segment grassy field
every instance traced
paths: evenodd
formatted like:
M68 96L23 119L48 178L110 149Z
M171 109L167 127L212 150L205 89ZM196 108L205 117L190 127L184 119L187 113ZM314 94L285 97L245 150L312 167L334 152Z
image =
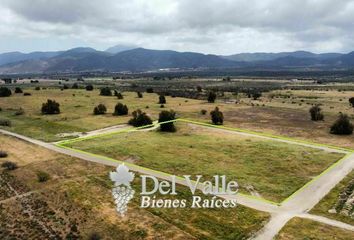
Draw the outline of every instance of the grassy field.
M278 240L296 240L300 239L307 240L334 240L332 239L341 240L351 240L354 236L354 232L334 227L324 224L316 222L311 220L298 218L294 218L288 222L284 228L279 232L275 239Z
M177 133L162 133L158 131L122 133L68 144L70 147L98 154L133 163L138 165L176 175L195 175L199 174L209 177L215 175L225 175L230 179L236 179L242 187L243 192L250 192L255 195L259 195L267 199L280 202L290 195L343 156L343 154L325 152L321 150L251 137L247 137L236 134L228 133L211 128L206 128L177 122Z
M210 122L209 112L218 106L225 116L225 125L257 131L340 146L354 148L354 136L337 136L329 133L329 127L336 119L339 112L348 113L354 120L353 110L348 103L348 99L354 95L354 91L321 90L277 90L266 93L258 100L253 100L242 94L236 96L226 92L224 97L219 97L216 103L208 103L204 100L198 100L167 96L167 102L164 109L172 109L176 111L179 117L187 118L199 121ZM30 92L33 96L24 96L20 94L14 94L10 97L1 99L0 106L3 110L0 114L0 119L11 119L13 127L7 129L29 136L46 141L55 141L62 140L61 133L67 133L84 132L98 129L127 122L131 116L118 117L112 116L113 108L118 101L127 105L130 113L139 108L145 111L154 119L158 118L158 114L161 110L157 94L150 94L144 93L144 98L137 98L136 92L123 92L124 100L118 100L115 96L109 97L99 96L98 88L91 92L80 89L70 89L62 91L58 89L43 89L38 92L29 87L23 91ZM45 116L40 113L41 105L48 99L53 99L61 104L61 114L52 116ZM312 104L321 104L325 115L325 120L320 122L311 121L308 111ZM96 117L92 114L94 106L100 103L106 104L108 111L106 115ZM24 110L24 115L19 115L14 114L21 106ZM208 111L205 116L199 112L203 109Z
M245 239L251 236L261 228L269 218L268 214L256 211L239 205L234 210L226 209L213 210L207 209L139 209L139 198L138 191L140 187L139 176L133 185L137 192L134 199L130 204L127 214L123 219L116 212L111 193L112 184L108 177L108 173L114 169L69 157L8 137L0 135L1 149L8 152L9 156L0 160L0 163L9 160L18 163L19 168L13 171L0 171L0 183L1 187L0 196L0 239L33 239L57 237L62 239L79 237L86 240L93 233L98 233L102 239ZM50 175L50 179L46 182L39 183L36 175L38 171L44 171ZM178 197L189 198L190 194L185 187L178 187ZM9 183L22 197L14 199L15 194L12 189L6 187ZM18 154L20 148L23 155Z
M334 208L340 197L340 195L345 188L349 186L350 180L351 182L354 178L354 171L353 171L348 175L329 193L311 210L311 213L324 216L330 218L344 222L354 225L354 220L352 217L343 215L344 214L336 213L329 213L328 211ZM354 209L351 209L351 213L354 210Z

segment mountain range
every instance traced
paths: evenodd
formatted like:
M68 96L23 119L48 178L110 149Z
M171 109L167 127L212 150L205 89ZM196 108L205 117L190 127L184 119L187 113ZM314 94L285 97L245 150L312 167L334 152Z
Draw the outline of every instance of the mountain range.
M141 72L150 71L169 70L216 69L280 69L304 68L329 69L354 69L354 52L346 54L336 53L327 53L317 54L304 51L273 53L244 53L225 56L221 56L191 52L180 52L168 50L155 50L140 48L135 48L135 46L126 46L118 45L110 48L105 51L99 51L92 48L76 48L65 51L41 52L24 53L18 52L13 52L0 54L0 74L7 74L47 73L68 72L98 71L115 72Z

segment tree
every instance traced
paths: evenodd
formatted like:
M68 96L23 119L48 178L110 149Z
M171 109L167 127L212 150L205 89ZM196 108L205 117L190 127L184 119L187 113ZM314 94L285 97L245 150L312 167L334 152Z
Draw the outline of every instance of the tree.
M138 91L137 94L138 98L143 98L143 94L142 93Z
M175 122L168 122L166 121L170 121L175 120L175 116L176 114L173 110L167 111L165 110L160 112L158 121L159 123L166 122L168 123L165 123L160 125L160 130L166 132L175 132L176 130L174 123Z
M217 96L215 92L210 91L208 94L208 102L210 103L214 103L216 99Z
M214 123L212 124L218 125L222 125L223 123L223 118L224 120L223 114L219 109L217 106L213 111L210 112L212 122Z
M152 123L152 121L150 117L144 112L143 112L139 109L135 111L132 114L133 117L130 119L128 123L131 125L133 125L135 127L139 127L149 125L153 124Z
M16 87L14 92L17 93L23 93L22 89L20 87Z
M349 100L350 105L353 107L354 107L354 97L351 97Z
M117 95L116 95L118 99L123 99L123 95L119 92L117 92Z
M42 104L42 108L41 110L42 114L59 114L60 112L60 104L58 103L54 100L52 100L48 99L47 102Z
M196 88L198 92L202 92L202 87L198 85Z
M106 87L102 88L100 90L100 95L103 96L112 96L112 93L110 88Z
M12 95L12 93L10 89L6 87L0 87L0 97L8 97Z
M339 117L332 126L331 125L330 132L331 134L344 135L349 135L353 133L353 124L351 123L349 118L348 115L341 113L340 113Z
M72 89L78 89L79 87L77 83L75 83L72 85Z
M262 93L260 92L255 92L251 94L253 95L252 96L254 100L258 100L262 95Z
M113 115L117 116L126 115L128 114L128 108L127 106L122 104L123 103L117 103L115 107L115 109Z
M86 91L93 91L94 88L93 85L90 84L85 87Z
M153 93L154 92L153 88L147 88L146 91L148 93Z
M309 111L311 116L311 120L314 121L322 121L324 118L324 116L322 112L321 113L322 109L317 105L316 105L312 107L311 107Z
M160 95L159 98L159 104L166 104L166 99L164 95Z
M94 108L94 112L93 110L94 115L102 115L106 113L107 109L105 105L104 104L100 104L98 105Z

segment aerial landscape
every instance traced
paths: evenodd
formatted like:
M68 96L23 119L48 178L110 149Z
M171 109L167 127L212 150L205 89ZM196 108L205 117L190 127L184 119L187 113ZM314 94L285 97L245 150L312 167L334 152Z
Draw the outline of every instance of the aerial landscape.
M0 25L0 239L9 240L36 239L134 239L202 239L233 240L354 239L354 38L353 31L354 1L340 1L336 4L326 0L287 2L274 0L256 1L188 1L184 0L82 1L5 1L0 1L0 13L4 19Z

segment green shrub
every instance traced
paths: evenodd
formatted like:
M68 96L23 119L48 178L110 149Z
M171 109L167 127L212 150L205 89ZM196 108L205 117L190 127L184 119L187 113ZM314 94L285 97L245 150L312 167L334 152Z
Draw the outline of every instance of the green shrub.
M138 98L143 98L143 94L142 93L138 91L137 94Z
M102 115L106 113L107 109L105 105L104 104L100 104L96 106L93 111L94 115Z
M349 100L350 105L353 107L354 107L354 97L351 97Z
M11 126L11 121L7 119L0 119L0 126L12 127Z
M314 121L320 121L324 120L324 116L322 112L321 113L322 109L317 105L316 105L312 107L311 107L309 111L311 116L311 120Z
M54 100L52 100L48 99L47 102L42 104L42 108L41 110L42 114L59 114L60 112L60 104L58 103Z
M168 111L165 110L160 112L158 121L159 123L163 122L172 121L170 120L175 120L176 113L172 110ZM174 127L174 122L169 122L160 125L160 130L166 132L175 132L176 130L175 125Z
M12 95L12 93L10 89L6 87L0 87L0 97L8 97Z
M154 92L153 88L147 88L146 91L148 93L153 93Z
M93 91L94 88L93 85L90 84L85 87L86 91Z
M7 152L3 151L0 151L0 158L6 158L8 156Z
M37 91L41 90L41 88L37 86L38 87L35 87L36 92Z
M159 104L166 104L166 99L164 95L160 95L159 98Z
M14 92L17 93L23 93L22 89L20 87L16 87Z
M210 112L212 123L213 121L213 124L217 125L221 125L223 124L223 120L224 120L223 114L219 109L217 106L213 111Z
M100 95L103 96L112 96L112 93L110 88L106 87L102 88L100 90Z
M50 179L50 175L46 172L42 171L38 171L40 172L37 172L37 178L39 182L45 182L49 180Z
M208 93L208 102L210 103L214 103L216 99L217 96L216 93L211 91L211 92Z
M127 106L122 104L123 103L117 103L115 107L115 109L113 115L117 116L126 115L128 114L128 108Z
M75 83L72 85L72 89L78 89L79 87L77 83Z
M342 135L349 135L353 133L353 124L351 123L349 118L348 115L341 113L340 113L339 117L333 125L331 126L330 131L331 134Z
M144 112L143 112L139 109L135 111L132 114L133 117L130 119L128 123L131 125L133 125L135 127L139 127L149 125L153 124L152 123L152 121L150 117Z
M203 109L200 111L202 115L206 115L207 111L208 110Z
M5 168L5 169L10 171L13 170L17 169L18 167L16 163L9 161L7 161L1 164L2 169L3 168Z
M118 99L123 99L124 98L122 94L123 93L117 92L117 95L116 95Z
M31 96L31 93L26 92L22 94L24 95L22 96Z

